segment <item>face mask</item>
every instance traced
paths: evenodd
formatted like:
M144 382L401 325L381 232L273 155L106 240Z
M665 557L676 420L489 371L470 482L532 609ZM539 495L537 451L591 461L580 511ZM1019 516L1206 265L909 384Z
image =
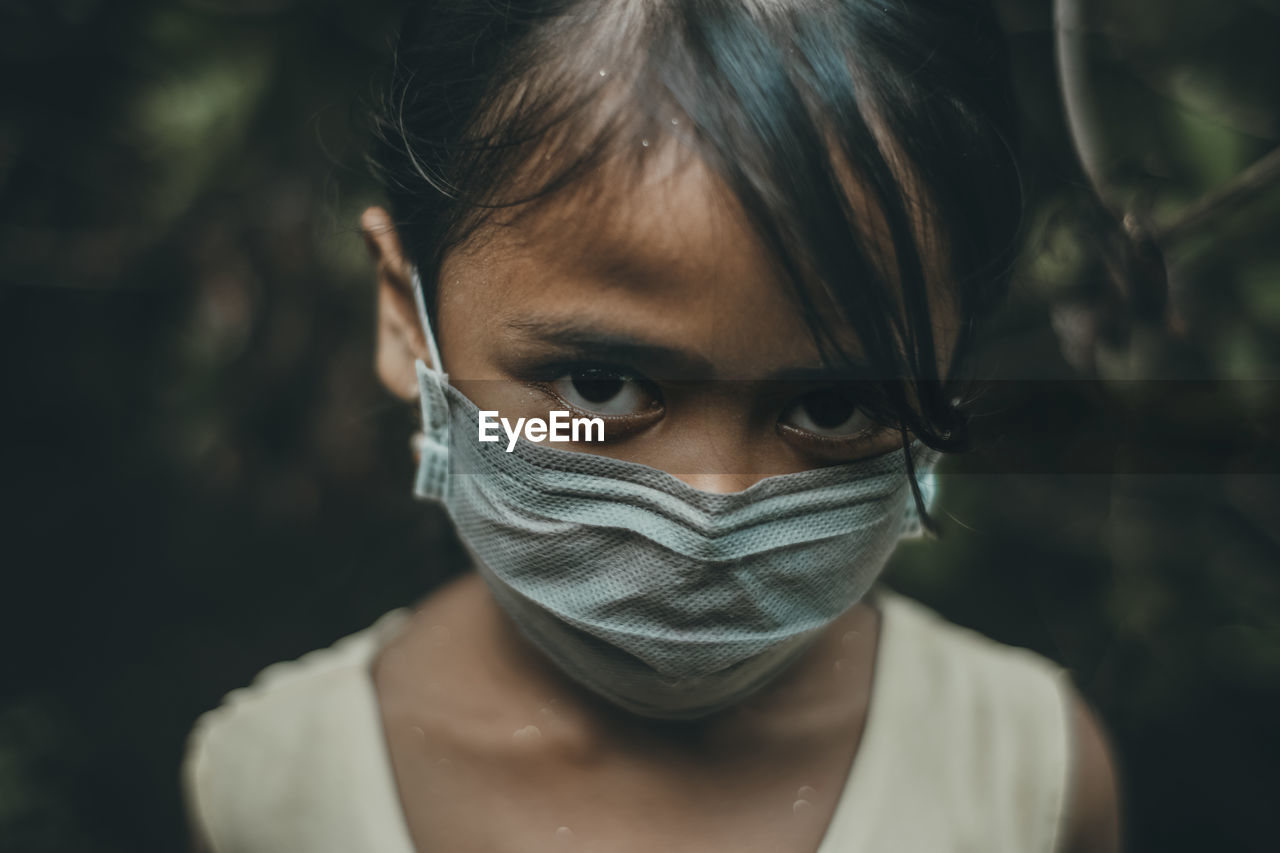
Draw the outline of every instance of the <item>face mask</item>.
M510 453L503 442L478 442L478 407L447 382L447 375L417 361L423 428L415 494L443 503L493 595L521 632L567 675L609 701L641 716L670 719L699 718L740 702L782 673L827 627L867 593L901 538L922 533L901 451L846 464L766 478L737 493L698 491L671 474L645 465L518 440ZM911 450L926 502L932 500L935 451L917 442ZM433 365L441 365L415 273L414 289Z

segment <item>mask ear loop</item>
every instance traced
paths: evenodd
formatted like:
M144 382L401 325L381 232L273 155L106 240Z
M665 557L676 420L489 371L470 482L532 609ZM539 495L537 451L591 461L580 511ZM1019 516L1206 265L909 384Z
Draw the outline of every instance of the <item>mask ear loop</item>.
M424 335L430 361L430 368L443 374L443 368L439 352L426 307L422 284L418 270L415 264L412 268L411 277L411 284L420 322Z
M442 500L447 491L449 471L449 407L445 392L448 379L443 370L439 351L427 313L419 274L416 267L412 269L411 280L415 301L431 364L427 365L420 359L415 360L415 370L418 379L419 399L422 416L422 429L412 436L411 442L418 464L413 493L420 499Z

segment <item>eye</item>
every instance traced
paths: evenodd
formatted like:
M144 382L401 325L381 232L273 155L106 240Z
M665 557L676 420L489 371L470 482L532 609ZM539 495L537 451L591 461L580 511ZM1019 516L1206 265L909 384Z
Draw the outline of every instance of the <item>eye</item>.
M661 403L645 382L628 373L612 368L592 366L573 369L550 383L552 390L567 404L586 413L617 417L643 414L659 407Z
M841 438L872 432L879 426L860 409L856 400L852 395L839 389L826 389L806 394L793 403L784 411L781 421L783 426L821 437L830 438Z

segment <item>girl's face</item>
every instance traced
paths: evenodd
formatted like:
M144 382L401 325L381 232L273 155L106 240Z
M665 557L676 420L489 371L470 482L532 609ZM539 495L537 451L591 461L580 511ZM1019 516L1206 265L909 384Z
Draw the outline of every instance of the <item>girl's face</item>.
M565 195L512 225L490 227L447 257L440 273L437 334L448 379L482 410L497 410L504 419L543 417L557 409L605 419L605 442L555 445L637 462L667 471L698 489L721 492L739 491L766 477L855 460L901 448L901 434L871 422L859 409L851 387L823 368L811 334L783 281L728 191L697 160L663 165L658 152L642 183L588 199ZM419 339L404 332L417 324L411 296L404 293L409 276L385 214L375 209L365 214L365 231L379 263L382 291L378 368L391 389L403 396L414 358L428 359ZM840 342L855 359L861 352L855 339ZM940 353L950 350L945 335L938 340Z

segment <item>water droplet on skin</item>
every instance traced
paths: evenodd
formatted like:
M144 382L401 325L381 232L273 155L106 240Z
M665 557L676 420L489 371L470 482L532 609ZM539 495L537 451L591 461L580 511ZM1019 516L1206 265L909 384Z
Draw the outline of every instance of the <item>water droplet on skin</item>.
M432 642L437 645L447 643L450 638L451 632L445 625L436 625L431 627L429 634Z
M812 803L804 799L797 799L793 804L793 814L798 815L806 815L812 812Z
M415 725L411 727L412 733L419 739L425 739L425 734L424 730L420 727Z
M538 740L541 736L541 732L536 725L529 725L525 727L517 730L513 734L513 740L517 742L529 742Z
M648 139L642 139L641 143L643 147L649 147L650 143Z
M799 788L796 795L797 799L807 801L815 797L817 793L816 789L806 785Z
M551 707L545 706L539 709L539 715L545 718L551 717L554 713Z
M679 122L679 120L675 118L671 118L673 119L670 119L670 123L674 126L678 126Z
M841 673L846 672L849 668L849 662L842 659L834 662L833 669L836 673Z
M605 77L607 73L605 69L600 69L598 73L599 77Z
M560 826L555 832L555 837L559 840L567 840L572 839L574 834L570 828L566 826Z
M858 643L861 637L860 632L855 631L851 631L844 634L841 641L844 648L849 649L854 648Z

